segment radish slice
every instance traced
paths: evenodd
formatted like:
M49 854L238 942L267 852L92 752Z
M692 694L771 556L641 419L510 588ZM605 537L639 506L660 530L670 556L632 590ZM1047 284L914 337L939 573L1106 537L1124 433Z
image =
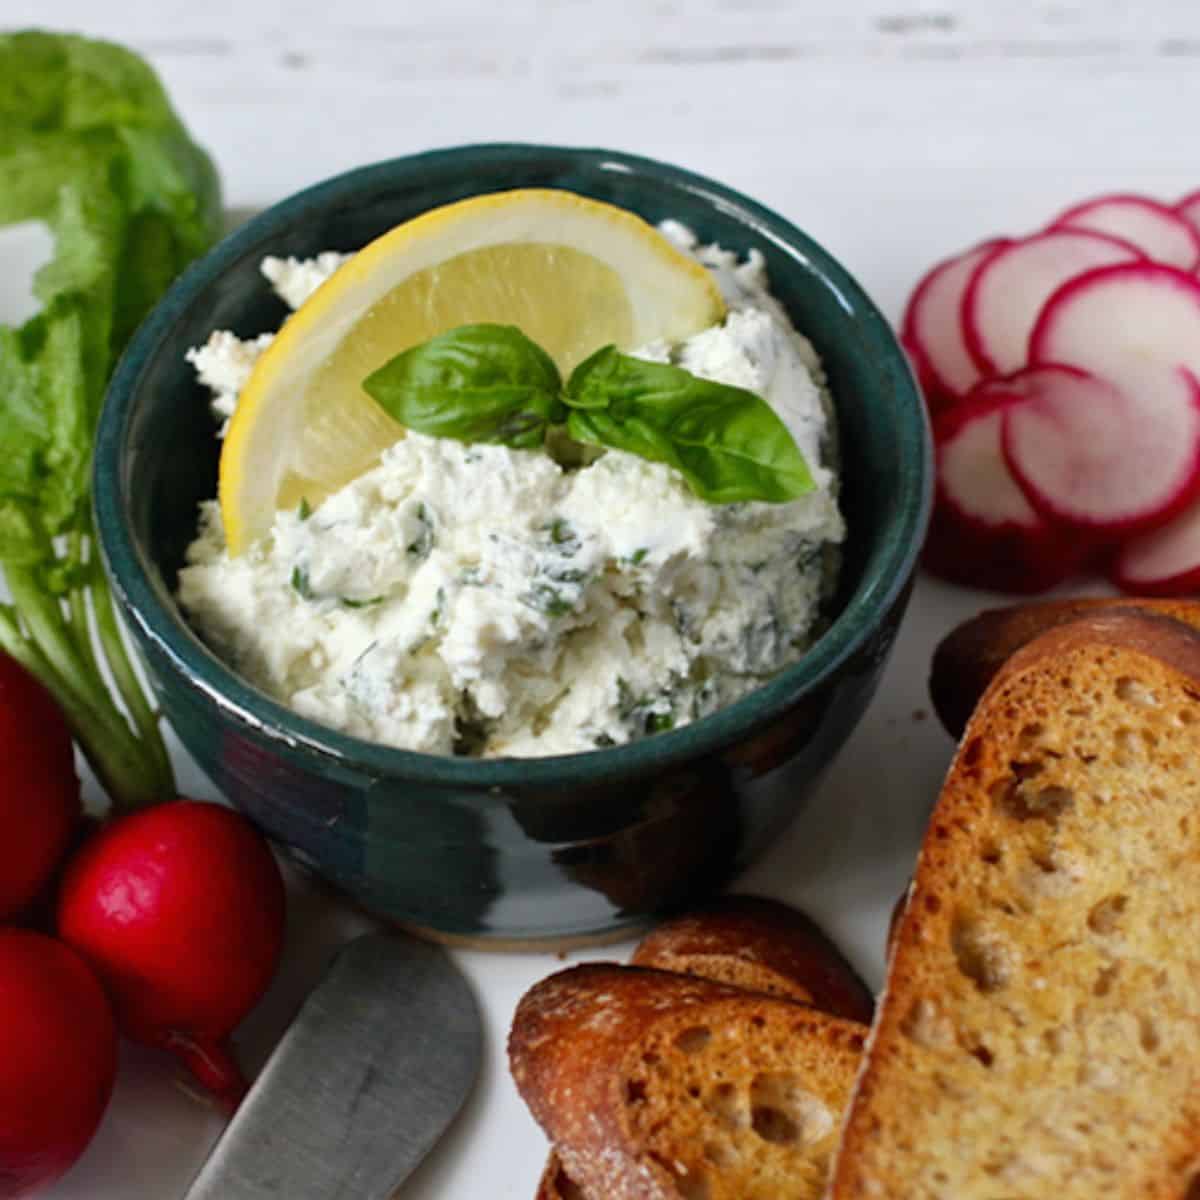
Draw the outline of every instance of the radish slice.
M1010 374L1026 366L1030 336L1043 305L1065 281L1096 267L1143 259L1140 249L1128 242L1088 230L1063 228L1047 231L995 249L977 269L966 291L962 306L965 343L977 367L986 374Z
M1139 393L1148 375L1183 366L1200 379L1200 280L1167 266L1145 262L1098 268L1063 285L1045 305L1030 339L1030 359L1033 364L1056 363L1074 366L1106 379L1132 395Z
M986 527L1038 528L1042 522L1013 478L1002 454L1002 429L1005 410L1023 396L993 391L994 384L976 391L938 423L937 461L940 487L946 501L966 518Z
M1167 521L1187 507L1200 490L1200 390L1187 370L1147 370L1136 391L1118 389L1112 383L1071 367L1042 365L1022 373L1012 381L1027 399L1007 409L1004 416L1003 447L1006 462L1024 493L1038 511L1052 520L1113 535L1125 535Z
M931 411L935 412L966 394L981 377L981 373L967 349L962 330L961 303L975 270L994 249L1006 243L1002 239L984 243L961 255L938 264L919 283L909 302L902 325L902 337L913 358Z
M1174 210L1150 198L1129 194L1103 196L1080 204L1065 211L1052 222L1050 228L1066 227L1087 229L1121 238L1140 247L1151 259L1186 270L1194 270L1200 263L1200 232Z
M1193 505L1169 524L1126 544L1114 561L1112 574L1115 583L1125 591L1145 595L1177 595L1200 590L1200 505Z
M1174 211L1191 225L1200 234L1200 191L1196 191L1183 198L1175 207Z
M934 421L937 479L934 515L924 553L924 563L931 572L958 583L1008 592L1031 593L1049 588L1072 574L1093 548L1088 538L1065 533L1047 522L1032 508L1010 474L1002 453L1002 429L1005 412L1025 399L999 381L986 381Z

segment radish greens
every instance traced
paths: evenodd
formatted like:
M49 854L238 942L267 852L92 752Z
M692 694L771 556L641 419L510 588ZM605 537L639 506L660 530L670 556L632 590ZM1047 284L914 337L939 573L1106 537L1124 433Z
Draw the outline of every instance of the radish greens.
M173 795L172 773L155 714L127 654L108 587L96 555L91 513L90 474L94 432L108 377L135 327L178 272L215 239L220 222L219 183L208 155L191 141L152 70L136 54L115 45L71 35L23 32L0 36L0 224L41 219L54 234L55 256L35 276L34 291L42 309L18 328L0 326L0 559L12 603L0 605L0 646L39 677L63 707L80 746L119 809Z

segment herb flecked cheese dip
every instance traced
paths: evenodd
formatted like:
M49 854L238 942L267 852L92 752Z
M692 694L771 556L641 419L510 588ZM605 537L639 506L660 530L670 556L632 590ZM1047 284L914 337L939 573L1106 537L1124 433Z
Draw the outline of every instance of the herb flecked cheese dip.
M436 754L539 756L604 748L685 724L740 699L802 656L821 626L821 612L832 591L844 525L837 505L836 445L831 404L818 357L769 293L763 260L755 253L743 262L669 221L662 231L712 273L729 307L725 321L676 345L646 345L637 357L680 365L697 376L757 392L775 409L804 455L816 487L795 502L711 504L696 497L673 467L610 449L585 466L566 468L544 452L434 438L411 432L384 453L378 465L314 507L278 513L271 533L236 559L227 554L217 502L202 504L199 530L179 579L179 599L190 621L215 652L253 685L308 718L377 743ZM247 342L221 330L188 355L223 421L270 336ZM266 259L262 271L294 309L345 259L326 253L310 261Z

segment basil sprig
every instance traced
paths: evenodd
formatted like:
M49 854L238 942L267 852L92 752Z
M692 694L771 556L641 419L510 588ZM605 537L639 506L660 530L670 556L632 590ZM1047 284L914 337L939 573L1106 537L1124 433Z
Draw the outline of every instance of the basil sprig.
M745 501L787 502L810 492L814 485L807 464L784 423L763 398L747 390L702 379L677 366L643 361L607 345L577 366L565 384L547 353L514 326L476 324L458 327L399 354L364 380L364 388L396 421L417 432L469 442L490 442L528 449L542 446L551 427L565 425L569 436L579 442L621 450L676 468L696 495L712 504Z
M516 327L476 323L453 329L399 354L364 380L363 388L403 425L418 432L468 442L490 442L528 449L542 446L549 424L562 424L566 419L560 372L547 354Z

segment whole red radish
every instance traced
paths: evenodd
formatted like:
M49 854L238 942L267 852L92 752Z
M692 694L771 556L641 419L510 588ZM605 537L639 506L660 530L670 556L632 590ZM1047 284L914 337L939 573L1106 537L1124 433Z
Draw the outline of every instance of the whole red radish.
M62 713L45 688L11 657L0 653L0 922L12 917L26 909L46 885L65 852L81 813L79 782L75 772L72 739Z
M117 1067L117 1034L111 1005L94 973L73 950L46 936L14 929L0 930L0 1200L29 1196L58 1179L79 1158L95 1133L111 1095Z
M110 990L121 1032L133 1040L170 1050L227 1106L235 1106L245 1092L245 1082L226 1044L229 1035L260 998L275 972L283 938L285 900L282 878L266 842L243 817L218 804L179 800L118 818L87 843L69 865L63 881L58 908L58 933L93 965Z

